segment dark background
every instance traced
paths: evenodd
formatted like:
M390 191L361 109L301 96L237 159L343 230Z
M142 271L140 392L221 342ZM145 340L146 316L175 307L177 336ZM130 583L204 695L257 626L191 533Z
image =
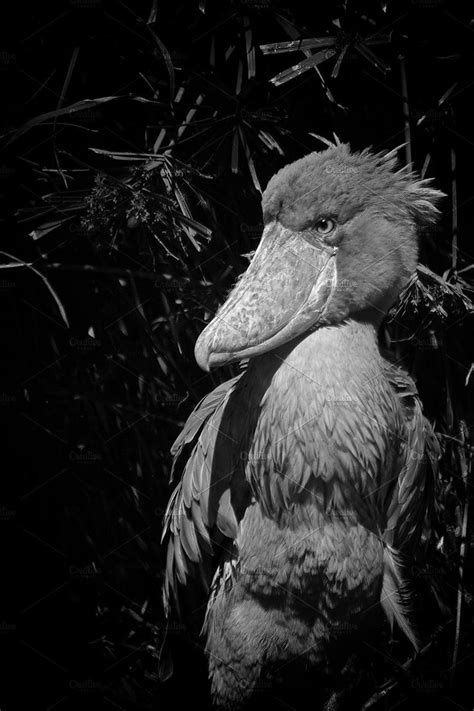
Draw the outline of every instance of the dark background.
M1 524L13 567L5 566L5 582L20 578L2 615L1 636L7 651L2 711L25 706L36 709L99 707L125 709L179 708L191 692L194 704L207 705L206 672L200 649L177 621L172 621L166 644L161 599L163 551L159 544L162 516L169 495L170 447L191 409L204 394L233 371L202 374L193 358L194 341L255 248L261 231L260 191L279 167L323 146L312 133L349 142L353 148L389 149L408 141L399 154L446 193L440 225L422 237L420 261L425 265L383 325L382 338L416 377L427 414L434 423L443 450L431 541L412 572L424 649L415 662L401 638L377 648L366 666L365 701L354 701L354 708L408 709L420 706L472 709L474 695L469 689L474 671L472 490L472 349L469 343L473 292L474 12L467 6L435 0L404 2L322 2L314 5L257 0L210 2L68 0L9 7L17 17L3 23L0 57L3 98L0 178L3 206L0 289L3 315L1 410L6 439ZM269 80L306 57L302 52L263 54L261 44L333 36L334 56L280 84ZM274 690L262 690L274 708L292 707L290 694L284 703ZM22 680L12 683L13 662L18 663ZM386 685L386 697L374 696Z

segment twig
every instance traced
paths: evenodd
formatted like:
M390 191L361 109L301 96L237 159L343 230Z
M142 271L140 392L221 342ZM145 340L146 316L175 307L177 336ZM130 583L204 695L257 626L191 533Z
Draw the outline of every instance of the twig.
M451 147L451 177L452 221L452 269L455 271L457 267L458 243L458 226L457 203L457 186L456 163L456 153L454 147Z
M404 123L405 141L406 161L407 165L412 164L412 149L411 138L410 117L409 100L408 98L407 81L405 63L405 58L401 55L399 56L401 80L401 90L403 98L403 111Z
M457 447L457 451L459 458L464 497L463 516L461 535L461 542L459 554L459 571L457 596L456 613L455 636L450 674L450 683L453 684L459 651L463 593L463 585L466 549L466 541L468 522L469 505L468 486L468 477L469 467L466 458L466 451L465 444L467 429L466 423L462 420L459 421L459 434L461 442Z
M400 671L404 674L402 678L394 679L393 678L389 680L378 689L365 703L361 708L361 711L366 711L374 706L380 701L385 698L399 685L406 674L416 664L419 659L427 654L437 640L440 633L451 624L452 621L451 617L446 623L436 629L432 635L430 641L418 652L416 656L409 659L400 667Z

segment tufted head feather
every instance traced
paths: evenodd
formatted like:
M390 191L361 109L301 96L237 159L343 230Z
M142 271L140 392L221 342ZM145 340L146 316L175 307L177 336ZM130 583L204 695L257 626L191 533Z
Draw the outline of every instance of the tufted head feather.
M342 224L363 210L370 210L389 219L412 221L416 223L427 223L435 221L439 212L436 205L443 194L430 186L431 180L420 180L409 165L397 170L397 148L389 152L371 153L369 149L351 153L348 145L339 143L331 144L327 142L329 146L325 151L312 153L283 168L270 180L263 196L263 209L265 222L285 214L288 220L304 229L320 216L335 215Z

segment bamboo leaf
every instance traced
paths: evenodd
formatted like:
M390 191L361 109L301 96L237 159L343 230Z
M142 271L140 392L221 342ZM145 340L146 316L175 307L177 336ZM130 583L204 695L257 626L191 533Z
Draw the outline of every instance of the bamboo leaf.
M122 99L126 99L139 102L157 104L163 102L157 102L137 96L107 96L94 99L84 99L63 108L53 110L39 115L28 121L19 128L10 132L11 136L5 145L9 145L15 141L31 129L57 117L77 113L88 110L96 106L104 104ZM2 134L0 138L3 138L10 134Z
M232 144L231 163L231 167L232 173L237 174L239 169L239 158L238 154L239 142L239 135L236 127L233 134Z
M260 48L263 54L279 54L302 51L309 49L328 47L332 47L336 41L336 37L332 36L315 38L305 39L301 39L260 45Z
M390 71L391 67L387 64L381 60L369 49L362 43L355 43L355 49L368 61L381 72L386 73Z
M60 219L45 223L41 225L37 228L31 231L29 234L35 241L41 238L55 230L62 225L68 222L75 217L72 215L66 218Z
M243 146L249 169L250 174L255 188L259 193L263 192L258 178L253 160L251 156L250 149L247 142L243 132L239 126L239 132L241 141Z
M63 305L59 297L54 289L51 285L47 278L35 267L31 263L27 263L22 261L18 259L14 256L2 250L0 253L6 256L10 259L22 266L34 272L43 282L51 294L57 306L61 316L66 326L69 328L69 322Z
M247 75L248 79L252 79L255 75L256 71L255 56L255 47L253 41L253 35L252 31L250 27L250 21L248 16L244 16L243 21L245 32L246 55L247 59Z
M288 69L281 72L270 80L275 86L279 86L299 76L310 69L320 64L334 56L336 53L336 49L328 49L317 53Z

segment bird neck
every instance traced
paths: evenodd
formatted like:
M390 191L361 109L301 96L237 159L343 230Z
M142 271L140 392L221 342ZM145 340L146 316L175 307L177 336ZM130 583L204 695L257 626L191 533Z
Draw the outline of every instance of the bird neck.
M383 360L378 345L377 328L373 321L368 321L358 317L349 319L339 324L321 327L270 352L251 360L248 367L245 380L252 383L252 399L256 404L267 397L276 398L280 407L291 407L290 402L305 400L312 397L341 391L345 395L349 390L359 394L366 389L366 383L379 378L383 368Z
M283 356L285 364L299 370L304 374L315 375L317 380L323 380L329 384L333 380L340 383L349 380L353 380L355 376L363 372L371 370L380 363L381 357L378 345L377 325L374 321L374 314L361 314L356 318L351 318L337 325L329 325L318 329L304 337L297 343ZM367 320L366 315L373 317Z

